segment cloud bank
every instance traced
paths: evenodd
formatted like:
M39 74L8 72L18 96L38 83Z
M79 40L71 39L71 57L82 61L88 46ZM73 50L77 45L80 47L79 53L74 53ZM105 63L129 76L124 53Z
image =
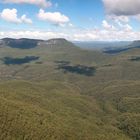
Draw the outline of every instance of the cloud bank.
M113 14L118 16L122 15L131 16L140 14L140 0L103 0L104 5L107 13L109 14Z
M31 4L36 5L42 7L46 7L44 8L49 7L53 4L51 2L47 0L48 1L44 0L3 0L4 3L9 3L22 4Z
M122 29L112 29L112 26L107 23L108 24L108 28L101 27L103 28L101 29L71 29L63 31L27 31L0 31L0 38L8 37L17 38L27 38L42 39L46 40L52 38L65 38L72 41L108 41L112 41L129 40L138 40L140 35L140 31L133 31L131 27L127 24L122 27ZM109 29L110 27L111 29L111 30ZM68 31L72 30L71 31L71 32Z

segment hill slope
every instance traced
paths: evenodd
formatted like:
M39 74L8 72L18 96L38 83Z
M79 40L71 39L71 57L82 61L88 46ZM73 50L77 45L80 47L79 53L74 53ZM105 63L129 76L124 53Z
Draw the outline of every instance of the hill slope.
M62 139L71 140L140 140L140 76L139 72L140 66L140 48L135 47L132 49L124 51L115 55L111 55L96 51L83 50L76 46L72 43L64 39L53 39L46 41L39 40L21 39L17 40L13 39L3 39L0 44L0 139L9 140L31 140L29 139L38 140L64 140ZM10 47L9 41L17 47ZM31 44L37 44L33 47L30 47Z
M115 83L108 83L108 85L102 85L105 89L93 91L95 90L90 91L90 95L86 94L85 95L81 94L78 88L73 85L69 85L68 83L59 83L50 81L40 84L32 83L21 81L13 81L0 84L1 91L0 92L0 106L1 126L0 130L1 134L1 139L42 139L68 139L73 140L79 139L83 140L88 139L88 140L95 139L95 140L99 139L110 140L117 139L128 140L132 138L138 140L140 137L139 135L140 115L138 114L140 105L139 98L140 87L140 82L127 82L120 85L120 82ZM133 95L131 94L134 89ZM126 94L126 88L128 92ZM125 119L125 122L122 120Z

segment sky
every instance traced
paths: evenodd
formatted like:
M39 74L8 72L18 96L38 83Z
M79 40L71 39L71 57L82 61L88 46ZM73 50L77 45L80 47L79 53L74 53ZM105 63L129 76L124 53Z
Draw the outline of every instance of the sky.
M72 41L119 41L136 40L140 39L140 0L0 0L0 38L10 37L13 38L29 38L42 39L46 40L52 38L65 38Z

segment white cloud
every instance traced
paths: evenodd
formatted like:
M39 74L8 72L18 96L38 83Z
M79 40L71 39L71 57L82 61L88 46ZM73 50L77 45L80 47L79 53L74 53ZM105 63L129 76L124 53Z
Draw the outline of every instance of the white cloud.
M128 24L124 25L123 26L124 30L128 31L132 31L133 28Z
M117 18L116 16L114 20L113 18L113 22L110 20L109 21L113 24L108 23L108 21L104 20L102 21L102 25L103 29L110 32L111 34L112 31L116 32L120 30L121 31L125 31L125 32L134 30L133 29L129 24L127 21L122 22L124 21L119 17ZM109 19L111 18L107 18Z
M118 16L123 15L127 15L125 16L131 15L129 16L134 15L140 14L140 0L103 0L103 2L105 6L106 10L108 14L113 14Z
M15 9L5 9L0 13L0 17L5 20L9 22L18 23L22 22L21 21L17 16L17 10Z
M25 16L27 15L22 15L22 16L18 18L17 13L17 9L3 9L3 10L0 14L0 18L8 22L15 23L17 24L22 23L31 24L32 22L33 21Z
M120 22L124 23L128 23L130 20L128 16L119 16L113 15L109 15L108 14L107 19L115 21L116 23Z
M41 7L49 7L53 4L51 2L47 0L48 1L44 0L3 0L4 3L9 3L22 4L23 3L28 4L32 4L37 5Z
M111 25L105 20L103 20L102 23L103 28L109 30L116 30L116 28L112 25Z
M46 12L42 9L40 9L38 15L37 15L40 20L50 22L51 24L63 26L64 25L67 23L69 23L69 21L70 21L68 17L64 15L59 12Z
M22 15L21 20L23 22L28 24L32 24L32 20L26 17L26 15Z

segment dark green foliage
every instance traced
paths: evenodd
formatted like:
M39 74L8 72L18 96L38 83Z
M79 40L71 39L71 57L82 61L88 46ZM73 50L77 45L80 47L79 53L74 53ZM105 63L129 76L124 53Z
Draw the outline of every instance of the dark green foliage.
M119 129L120 129L122 130L133 139L136 140L140 140L140 114L131 114L130 113L122 115L119 119L119 127L118 125Z
M100 101L96 98L92 98L92 96L82 95L78 88L74 85L69 83L49 81L40 83L40 84L32 82L18 81L12 81L0 84L0 118L0 139L4 139L6 140L11 139L15 140L17 139L21 140L26 139L31 139L36 140L40 139L44 140L48 139L50 140L55 139L60 140L64 139L71 140L78 140L76 139L85 140L97 140L101 139L108 140L112 140L116 139L121 140L127 140L131 139L121 132L121 128L117 125L114 119L117 119L117 115L111 111L107 113L100 105ZM110 109L110 107L103 103L107 108L105 109ZM113 103L109 102L110 106Z
M57 61L57 63L59 63L58 69L60 69L64 70L64 73L68 73L67 72L79 74L87 76L93 76L96 70L94 67L90 67L82 65L70 65L70 62L64 61Z
M32 61L38 60L39 58L40 57L32 56L26 56L23 58L13 58L9 57L5 57L1 60L5 63L3 64L10 65L20 65L31 62Z
M129 60L134 61L140 61L140 56L136 56L138 57L133 57Z

